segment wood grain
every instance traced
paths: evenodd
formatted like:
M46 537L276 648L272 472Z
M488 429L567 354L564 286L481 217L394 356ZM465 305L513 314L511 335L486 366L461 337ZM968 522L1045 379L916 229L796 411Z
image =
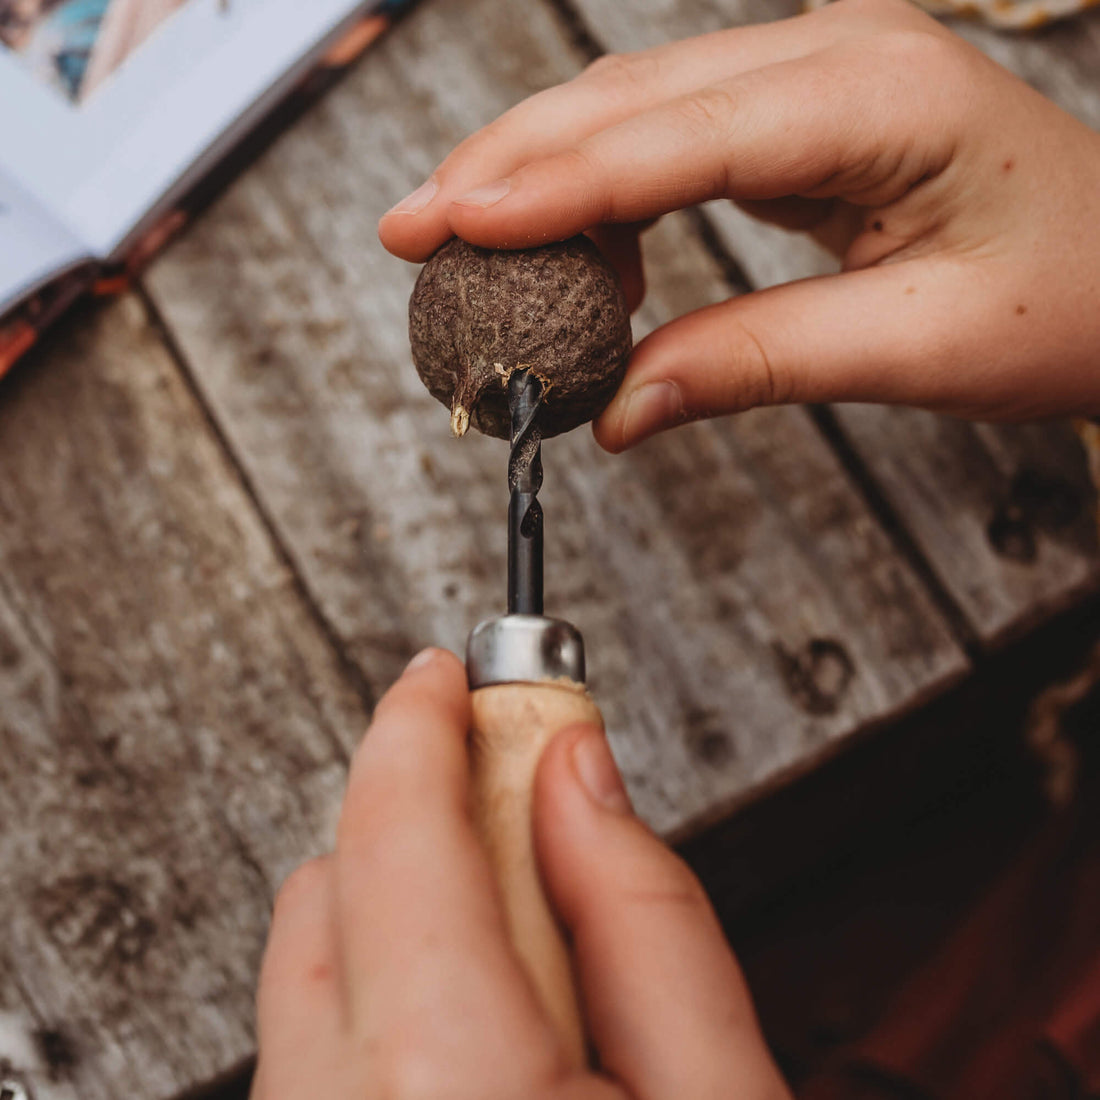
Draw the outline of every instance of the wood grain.
M505 910L510 938L524 965L570 1064L577 1069L587 1065L587 1044L569 946L543 888L535 851L532 824L532 796L538 763L556 733L581 722L603 727L602 716L582 685L568 680L544 684L516 683L490 685L473 692L471 702L473 719L470 746L473 817L488 853Z
M217 1078L252 1053L252 993L272 892L287 870L328 843L349 752L374 698L422 643L461 646L472 623L501 609L504 584L504 448L493 440L450 440L446 412L424 393L410 365L404 315L414 272L383 254L374 236L376 216L423 179L452 144L524 95L573 75L587 59L575 33L548 4L525 4L522 18L495 0L426 1L328 100L301 120L151 272L147 286L176 346L170 350L138 297L84 313L37 351L0 393L0 853L5 889L0 892L0 1057L26 1077L37 1100L178 1096ZM896 552L814 424L798 409L776 409L685 429L612 459L583 432L546 446L549 607L585 631L592 683L637 807L665 835L684 835L816 764L874 725L912 708L967 670L966 661L918 579ZM1050 479L1074 462L1039 430L1013 445L1000 433L964 429L966 439L933 435L945 474L920 462L876 470L888 495L945 578L965 576L951 559L961 545L977 574L973 619L987 635L1050 605L1054 571L1063 592L1079 590L1087 546L1077 517L1036 510L1026 468ZM684 217L674 217L648 236L651 290L637 332L737 290ZM761 0L748 4L620 0L584 6L600 39L694 33L729 20L782 14ZM1007 591L992 589L982 522L1014 486L1010 503L1037 529L1035 562L995 561ZM757 284L780 278L796 262L763 237L743 263ZM873 453L891 460L892 433L840 410L851 435L879 430ZM968 498L954 487L977 454L987 467ZM938 490L944 514L930 518L914 504ZM1020 557L1028 538L1010 523L1004 544ZM728 220L716 224L731 246L748 239ZM939 545L924 535L934 521L947 530Z
M340 796L346 755L366 716L239 482L136 297L85 313L33 354L0 393L0 847L4 889L0 891L0 1059L24 1077L37 1100L175 1096L251 1055L254 982L273 891L292 866L325 847Z
M1091 496L1082 454L1068 426L977 428L902 409L851 405L836 412L858 456L912 538L930 562L981 643L995 647L1100 584L1100 553L1085 516ZM1094 128L1100 128L1100 13L1093 12L1033 35L1003 34L977 23L956 20L950 24L963 36ZM797 14L798 0L699 0L655 5L651 0L572 0L584 27L599 48L611 53L643 49L670 39ZM716 202L705 207L719 239L756 289L837 269L836 261L808 239L756 223L728 203ZM1049 520L1057 500L1038 521L1025 517L1027 531L1008 546L996 536L1022 487L1045 483L1063 504L1071 496L1077 501L1073 517Z
M500 610L504 592L505 446L483 438L450 439L446 411L425 394L410 365L404 308L415 272L382 252L374 236L377 216L424 178L455 143L524 95L577 73L585 59L551 8L528 5L521 20L492 0L466 0L417 8L353 76L264 158L150 273L148 285L234 452L239 456L322 612L372 686L392 679L408 645L438 642L460 649L472 623ZM688 831L822 757L868 724L905 710L965 669L964 659L914 577L892 549L808 418L799 410L768 410L737 421L693 426L618 459L602 453L584 431L545 446L548 612L573 620L586 635L593 688L639 809L663 833ZM637 322L641 333L676 313L729 296L721 270L683 218L671 218L651 235L650 297Z
M851 405L835 409L839 420L899 514L904 517L914 538L986 646L999 646L1100 586L1100 559L1095 518L1095 497L1079 442L1071 430L1042 425L1007 427L969 424L919 411Z

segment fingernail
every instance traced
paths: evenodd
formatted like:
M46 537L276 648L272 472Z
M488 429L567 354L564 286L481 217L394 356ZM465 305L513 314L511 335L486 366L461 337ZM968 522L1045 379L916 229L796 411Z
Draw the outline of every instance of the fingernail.
M678 386L673 381L664 380L643 385L630 394L623 416L623 443L638 442L662 428L670 425L683 418L684 410L682 396Z
M405 668L404 673L405 674L424 668L432 662L440 655L441 651L435 647L428 647L423 650L413 657Z
M390 209L386 214L417 214L429 204L438 192L438 183L433 179L429 179L419 187Z
M492 206L509 194L511 187L509 180L502 179L495 182L485 185L467 193L454 200L456 204L484 208Z
M574 768L581 785L596 803L607 810L628 815L633 809L619 772L603 734L593 729L579 738L572 749Z

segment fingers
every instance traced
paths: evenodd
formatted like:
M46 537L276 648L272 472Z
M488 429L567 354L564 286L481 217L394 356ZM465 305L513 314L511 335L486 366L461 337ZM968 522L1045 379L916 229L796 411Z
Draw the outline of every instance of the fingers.
M735 1095L747 1100L771 1100L788 1095L763 1042L745 984L702 889L687 867L634 817L602 734L596 727L576 727L557 736L541 761L535 791L535 832L541 867L551 896L572 935L587 1018L603 1067L640 1100L671 1100L682 1095L704 1100Z
M431 940L485 952L501 927L487 860L479 845L467 813L467 771L466 738L470 717L466 676L460 661L448 652L430 650L416 659L378 705L370 728L353 761L337 836L338 900L344 961L351 992L377 987L379 976L407 965L418 970L417 956Z
M994 417L1012 402L1021 382L1008 349L995 370L988 369L991 348L1003 344L1004 327L1020 319L1012 278L1001 281L987 263L983 274L967 259L939 257L893 263L871 269L801 281L750 294L682 316L653 333L636 348L622 386L595 426L596 439L609 451L620 452L658 431L692 420L778 403L846 401L907 404L965 415L981 408ZM968 302L966 324L959 324L958 302Z
M576 79L528 98L459 145L438 168L428 183L382 218L379 229L384 246L408 260L421 262L452 235L451 203L477 187L511 175L522 165L565 152L593 135L684 95L753 70L802 57L885 25L936 26L905 3L878 2L841 4L789 20L730 29L632 54L603 57Z
M575 79L528 98L459 145L433 174L430 203L420 206L414 201L414 217L399 203L380 222L380 235L386 248L407 259L421 261L452 235L446 211L451 201L480 185L507 175L526 162L558 153L582 140L643 110L734 73L814 48L814 26L821 19L816 14L791 21L726 31L637 53L601 58Z
M507 1046L549 1057L557 1050L549 1041L541 1048L529 1039L550 1033L507 941L504 919L487 858L469 818L466 739L471 715L464 667L453 655L432 649L418 657L378 706L370 729L353 762L337 839L338 912L349 1013L357 1032L371 1041L385 1035L385 1047L405 1049L410 1041L433 1054L422 1073L465 1073L471 1081L487 1080L486 1067L470 1065L472 1058L515 1069L516 1058L507 1056Z
M267 1082L278 1083L277 1095L288 1100L311 1097L315 1073L326 1068L337 1043L341 1024L333 860L327 857L306 863L289 877L277 896L257 994L257 1015L260 1051L259 1065L252 1095L255 1100L268 1100Z
M819 198L841 197L866 206L894 202L918 183L938 176L951 162L957 143L951 81L929 86L927 74L947 51L938 37L908 34L883 37L870 59L862 45L843 44L798 60L775 64L703 88L613 125L558 153L525 164L510 175L456 199L449 209L450 228L461 237L486 247L520 247L563 238L600 223L638 221L717 197L756 200L795 195Z

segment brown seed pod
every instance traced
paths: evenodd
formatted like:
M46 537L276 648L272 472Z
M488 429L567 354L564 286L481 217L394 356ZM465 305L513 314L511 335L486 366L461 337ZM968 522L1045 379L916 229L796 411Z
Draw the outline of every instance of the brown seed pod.
M514 370L527 369L544 384L539 422L544 438L565 432L596 417L609 402L623 377L632 346L629 313L617 274L588 237L579 237L533 249L500 251L481 248L453 238L423 267L410 300L410 337L415 367L431 394L451 409L451 429L461 437L470 424L486 434L507 439L511 433L506 384Z

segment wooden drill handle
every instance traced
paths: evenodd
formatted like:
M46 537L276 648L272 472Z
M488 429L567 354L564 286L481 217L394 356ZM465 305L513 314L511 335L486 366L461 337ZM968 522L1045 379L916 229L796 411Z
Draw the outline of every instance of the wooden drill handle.
M534 984L537 994L576 1067L586 1064L586 1042L569 953L560 927L543 890L533 847L532 792L535 773L542 752L555 733L572 724L588 721L603 726L599 711L582 686L565 680L553 683L493 685L472 693L473 721L471 752L474 818L491 858L505 906L511 939Z

